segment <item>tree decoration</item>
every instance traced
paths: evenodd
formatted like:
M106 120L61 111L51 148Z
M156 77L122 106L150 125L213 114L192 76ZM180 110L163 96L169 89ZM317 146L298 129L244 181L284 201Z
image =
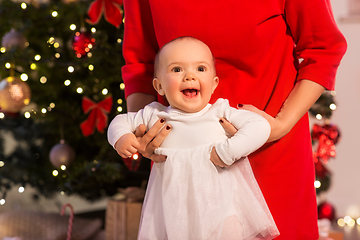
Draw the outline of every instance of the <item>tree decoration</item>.
M93 2L92 2L88 10L88 15L90 19L87 19L87 22L94 25L98 23L103 13L104 13L104 19L117 28L120 26L123 17L122 12L121 6L123 2L122 0L97 0Z
M16 31L13 29L11 29L11 31L5 34L2 39L2 46L6 48L7 49L11 49L15 48L24 49L28 46L28 42L25 36L20 32Z
M57 144L51 148L49 156L50 160L54 167L59 168L63 165L65 165L67 167L72 163L75 157L75 151L67 144L66 144L64 140L60 140L60 143Z
M131 171L137 171L140 165L142 157L142 155L138 153L134 153L130 158L122 158L127 168Z
M92 37L90 32L87 32L85 28L81 28L81 30L75 33L74 40L73 38L72 48L75 52L75 53L78 58L85 57L94 45L95 43L95 38Z
M334 125L326 124L322 126L317 124L314 124L312 131L312 137L313 141L318 141L318 147L316 152L314 153L316 158L323 161L326 164L328 160L332 157L333 159L336 155L335 145L338 141L340 136L340 133L336 125Z
M335 208L329 203L325 201L325 202L320 203L318 206L318 219L322 219L325 218L331 220L329 221L333 221L335 218Z
M88 117L88 119L81 123L80 127L81 127L82 134L85 136L89 136L93 134L94 132L95 126L99 132L103 133L105 128L107 127L108 120L108 116L107 114L111 111L112 105L112 97L110 96L98 103L93 102L93 101L86 97L83 97L82 103L82 107L85 114L90 113Z
M7 77L0 82L0 107L4 112L15 113L19 112L22 108L30 103L31 91L27 83L23 81L16 77Z

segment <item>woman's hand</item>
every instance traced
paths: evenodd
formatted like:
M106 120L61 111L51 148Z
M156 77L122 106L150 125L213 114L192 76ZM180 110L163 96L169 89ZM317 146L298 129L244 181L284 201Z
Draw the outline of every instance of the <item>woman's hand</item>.
M267 142L270 142L275 141L281 138L287 134L291 129L291 127L289 128L287 124L282 123L281 119L277 115L275 118L263 111L259 109L252 105L248 104L245 105L239 104L237 109L242 109L254 112L260 115L266 119L269 123L271 127L271 132Z
M155 162L162 162L166 160L166 156L162 155L158 155L154 154L154 150L159 147L169 133L171 129L171 128L170 124L165 126L165 121L164 119L160 119L148 130L150 131L146 132L146 127L142 124L137 127L135 133L134 133L138 140L140 144L138 148L138 152L142 154L145 157L150 159Z

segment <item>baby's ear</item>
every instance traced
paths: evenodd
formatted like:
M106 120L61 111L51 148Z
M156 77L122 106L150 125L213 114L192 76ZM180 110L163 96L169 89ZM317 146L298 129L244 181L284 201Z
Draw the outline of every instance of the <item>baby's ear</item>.
M217 87L219 83L219 78L216 76L213 80L212 94L213 92L214 94L214 92Z
M159 95L164 96L165 94L165 93L162 87L160 80L156 78L154 78L153 81L153 85L154 89L158 92Z

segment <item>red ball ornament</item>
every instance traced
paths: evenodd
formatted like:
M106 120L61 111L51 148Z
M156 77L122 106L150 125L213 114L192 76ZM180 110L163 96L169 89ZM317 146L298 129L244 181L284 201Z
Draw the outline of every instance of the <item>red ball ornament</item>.
M11 31L5 34L2 39L2 46L7 49L17 48L21 49L25 49L28 45L28 42L24 35L22 33L18 32L13 29L11 29Z
M16 77L8 77L0 81L0 107L4 112L15 113L19 112L22 108L30 103L31 91L27 83L23 81Z
M324 202L318 205L318 219L328 218L331 222L332 221L335 219L335 209L331 204L327 202Z
M80 32L76 32L74 38L72 46L72 48L75 52L75 53L78 58L85 57L94 45L95 44L95 40L91 35L91 33L84 31L86 30L81 30Z
M75 157L75 151L67 144L66 144L64 140L61 140L59 144L57 144L51 148L49 156L51 162L56 168L60 168L63 164L64 165L67 167L72 163Z

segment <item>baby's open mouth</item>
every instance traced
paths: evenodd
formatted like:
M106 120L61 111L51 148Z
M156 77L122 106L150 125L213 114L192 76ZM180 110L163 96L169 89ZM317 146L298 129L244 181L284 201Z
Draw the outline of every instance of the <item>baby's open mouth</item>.
M182 93L187 97L191 97L190 98L197 96L197 95L199 91L195 89L185 89L181 91L183 92Z

